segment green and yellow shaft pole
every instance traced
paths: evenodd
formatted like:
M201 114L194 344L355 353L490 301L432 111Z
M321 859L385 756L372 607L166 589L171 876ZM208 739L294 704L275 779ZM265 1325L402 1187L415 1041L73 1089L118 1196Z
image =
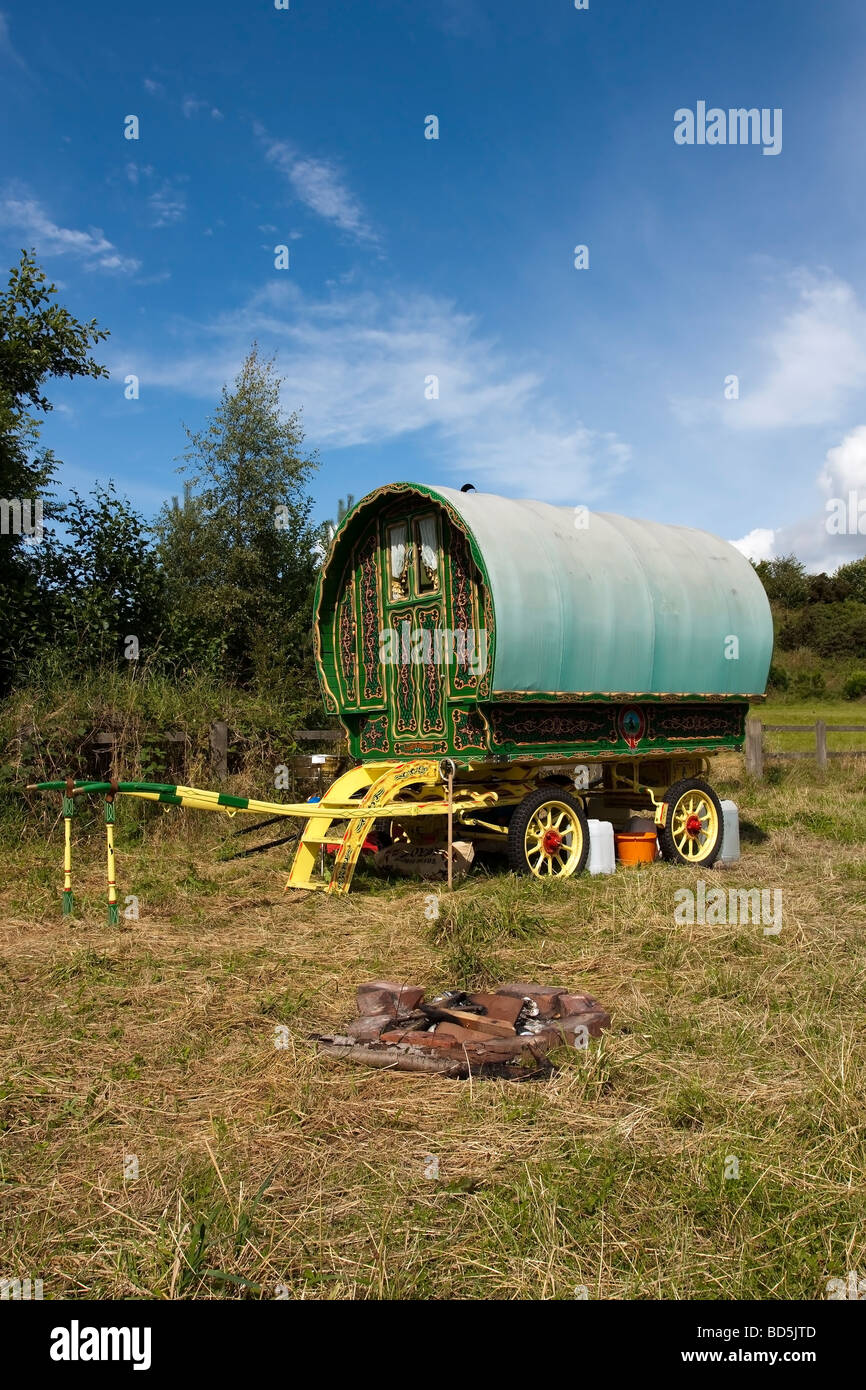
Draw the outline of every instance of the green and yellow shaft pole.
M73 908L73 899L71 873L72 865L72 844L71 840L72 820L75 808L74 799L71 793L71 784L67 782L67 793L63 795L62 801L64 824L64 876L62 896L63 912L64 917L72 914Z
M118 916L114 839L114 827L116 810L114 798L114 794L110 793L105 800L106 845L107 859L108 919L109 925L118 925Z

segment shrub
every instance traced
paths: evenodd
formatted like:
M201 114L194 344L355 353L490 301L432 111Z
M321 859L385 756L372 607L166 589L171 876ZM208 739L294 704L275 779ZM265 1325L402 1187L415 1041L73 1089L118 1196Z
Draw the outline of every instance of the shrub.
M799 673L795 679L795 690L798 696L805 698L814 697L822 697L826 692L826 679L821 671L805 671Z
M786 670L782 667L776 664L772 664L769 671L767 683L769 687L779 691L784 691L788 689L790 684L790 679Z
M855 700L863 698L866 694L866 671L858 670L853 672L848 676L843 685L843 695L848 700Z

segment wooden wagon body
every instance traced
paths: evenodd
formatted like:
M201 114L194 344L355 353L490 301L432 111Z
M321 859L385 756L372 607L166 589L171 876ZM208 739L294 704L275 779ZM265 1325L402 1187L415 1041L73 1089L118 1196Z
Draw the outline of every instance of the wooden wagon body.
M523 762L706 753L741 747L748 703L763 698L773 643L771 612L762 586L748 561L732 546L706 532L477 493L405 483L381 488L363 499L342 522L320 576L315 617L316 658L324 702L345 728L352 754L360 760L447 755L463 765L485 759Z

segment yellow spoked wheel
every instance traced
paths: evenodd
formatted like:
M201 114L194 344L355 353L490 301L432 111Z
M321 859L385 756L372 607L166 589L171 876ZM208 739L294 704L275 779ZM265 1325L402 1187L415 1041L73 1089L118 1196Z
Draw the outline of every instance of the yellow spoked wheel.
M666 822L659 835L661 851L665 858L677 862L707 866L712 864L720 853L723 831L723 815L718 797L708 785L699 779L684 779L670 787L664 798L668 808Z
M586 816L580 803L560 788L543 786L523 800L514 811L509 827L508 842L509 866L515 873L531 873L543 879L567 878L581 872L585 865L589 850L589 836Z

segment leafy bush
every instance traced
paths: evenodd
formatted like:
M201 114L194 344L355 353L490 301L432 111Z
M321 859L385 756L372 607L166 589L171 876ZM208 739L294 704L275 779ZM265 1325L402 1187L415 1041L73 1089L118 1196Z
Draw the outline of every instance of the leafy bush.
M784 691L788 689L790 684L790 679L786 670L782 667L773 663L770 667L767 684L770 688L780 691Z
M866 694L866 671L858 670L851 673L845 681L843 685L843 696L848 700L855 700L863 698Z
M795 690L798 696L805 698L814 697L822 697L826 692L826 679L821 671L805 671L798 674L795 679Z
M781 650L793 650L799 647L806 647L826 659L850 657L866 659L866 605L852 600L837 603L816 603L797 610L793 616L783 619L778 628L778 645Z

